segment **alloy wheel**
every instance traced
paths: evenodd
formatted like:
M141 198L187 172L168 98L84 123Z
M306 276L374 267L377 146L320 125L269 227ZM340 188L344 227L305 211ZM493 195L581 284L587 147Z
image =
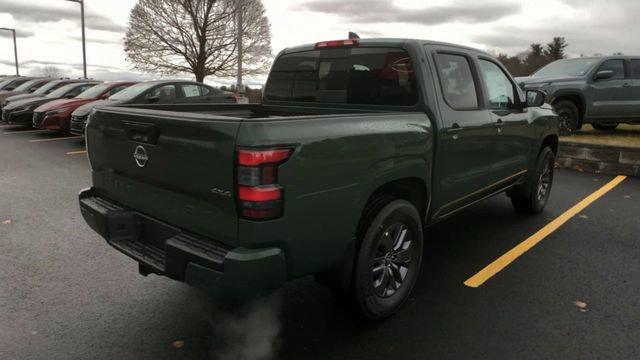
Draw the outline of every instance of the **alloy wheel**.
M547 163L544 167L539 177L538 185L536 194L536 198L538 202L542 202L548 197L550 190L552 182L553 176L553 170L551 164Z
M403 284L410 267L412 254L412 238L408 226L402 223L395 223L384 230L381 234L380 238L373 262L372 271L373 285L375 294L382 298L387 298L395 294Z

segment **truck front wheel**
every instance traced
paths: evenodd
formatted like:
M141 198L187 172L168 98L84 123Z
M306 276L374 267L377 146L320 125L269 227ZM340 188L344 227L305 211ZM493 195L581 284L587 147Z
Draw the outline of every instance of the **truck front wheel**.
M555 161L555 156L552 150L548 147L544 147L538 157L536 165L533 172L525 183L521 185L509 192L512 203L517 212L535 214L542 212L548 201L552 187Z
M559 133L564 136L571 135L575 130L579 128L580 124L580 114L578 108L572 101L566 100L562 100L554 103L554 108L559 117L558 123Z
M380 320L392 315L401 307L408 297L419 275L423 248L423 234L420 216L415 206L405 200L398 199L390 202L381 209L368 225L357 254L353 277L353 295L359 311L364 317L374 320Z

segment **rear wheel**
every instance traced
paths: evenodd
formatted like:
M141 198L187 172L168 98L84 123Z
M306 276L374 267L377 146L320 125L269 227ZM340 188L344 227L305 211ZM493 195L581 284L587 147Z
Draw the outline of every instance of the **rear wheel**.
M545 147L539 154L534 173L530 175L526 183L517 188L510 194L512 203L517 212L534 214L542 212L548 201L552 187L554 171L555 156L553 152L549 147Z
M423 240L422 224L417 209L409 202L405 200L393 200L383 207L369 224L357 254L353 277L353 295L359 311L363 316L369 319L378 320L391 316L401 307L410 294L419 274L422 256Z
M554 108L559 117L558 125L560 134L565 136L570 135L579 127L580 122L580 118L579 111L577 107L573 102L566 100L562 100L554 104Z
M597 124L595 123L591 125L594 129L602 131L611 131L616 129L618 125L619 124L613 123L608 123L610 124L603 123L601 123Z

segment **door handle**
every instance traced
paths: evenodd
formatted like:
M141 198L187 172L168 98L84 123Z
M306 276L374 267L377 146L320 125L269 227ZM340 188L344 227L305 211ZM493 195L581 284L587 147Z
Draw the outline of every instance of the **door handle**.
M631 84L630 83L626 83L621 86L625 87L631 87Z
M452 126L444 131L448 134L455 134L459 132L464 129L457 123L453 123Z

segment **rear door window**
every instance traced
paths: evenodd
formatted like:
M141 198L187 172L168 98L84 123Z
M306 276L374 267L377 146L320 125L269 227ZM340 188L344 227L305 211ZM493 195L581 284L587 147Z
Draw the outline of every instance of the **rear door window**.
M183 96L187 98L196 97L198 97L202 95L200 86L192 84L187 84L185 85L181 85Z
M442 89L445 99L449 106L456 110L462 110L475 109L479 107L477 88L471 69L469 60L466 56L446 53L440 53L436 54L438 71Z
M281 56L274 65L267 83L265 94L266 100L348 104L404 106L414 106L418 100L417 84L416 77L410 56L405 50L393 48L335 48L294 53Z

